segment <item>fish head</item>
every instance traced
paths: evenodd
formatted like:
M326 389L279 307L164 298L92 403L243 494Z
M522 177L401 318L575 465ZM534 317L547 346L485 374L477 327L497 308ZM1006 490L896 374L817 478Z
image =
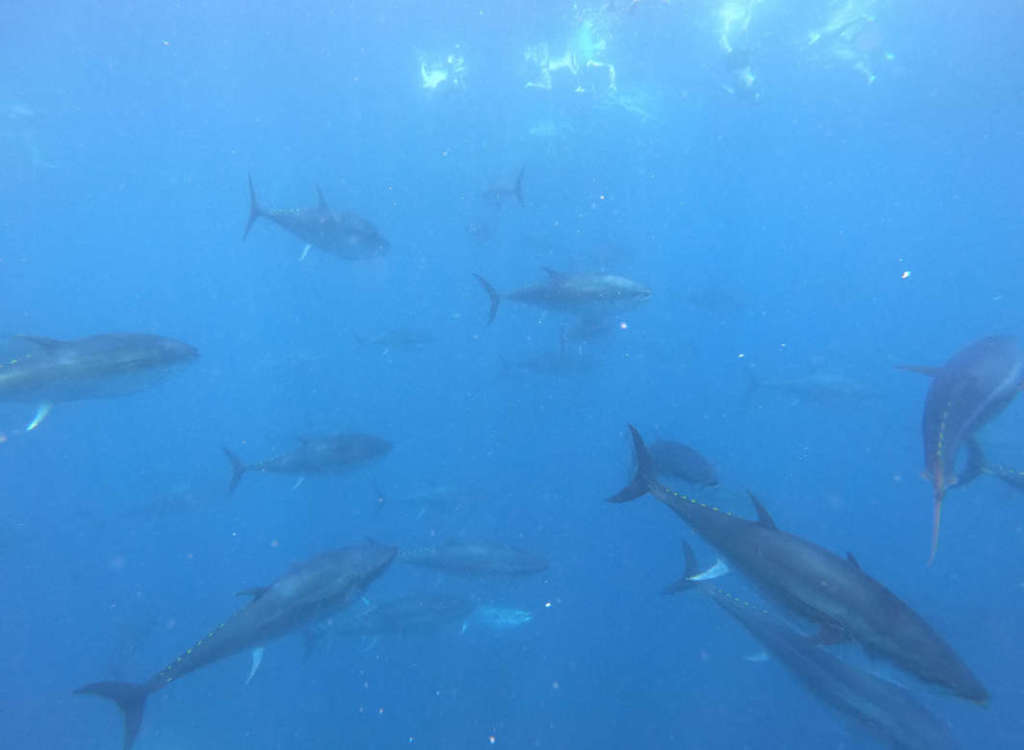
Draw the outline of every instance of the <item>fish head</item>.
M619 276L610 275L606 277L606 286L611 295L622 301L637 304L648 300L652 295L652 290L643 284L627 278Z
M382 544L371 539L367 539L365 543L348 549L348 563L350 571L357 577L368 583L384 572L395 558L398 552L398 547Z
M198 349L184 342L169 338L161 337L156 348L155 357L165 364L186 364L198 359L199 355Z
M358 435L353 436L352 449L355 458L362 460L371 460L385 456L392 450L393 445L389 440L372 435Z

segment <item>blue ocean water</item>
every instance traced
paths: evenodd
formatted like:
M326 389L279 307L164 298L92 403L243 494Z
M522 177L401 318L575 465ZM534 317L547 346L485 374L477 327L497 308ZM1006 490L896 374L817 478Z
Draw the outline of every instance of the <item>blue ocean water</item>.
M929 382L894 365L942 363L973 339L1024 330L1014 299L1021 261L1021 5L907 1L518 2L514 3L5 3L0 40L0 334L71 338L129 330L171 336L198 347L200 360L137 395L59 404L38 428L26 433L32 405L0 403L1 541L6 614L0 621L0 735L6 748L119 748L122 724L114 706L71 692L92 680L145 680L240 606L235 591L268 583L318 552L371 538L409 548L455 538L494 539L548 556L546 572L516 579L455 577L396 564L365 593L371 601L425 590L532 613L520 626L453 625L428 635L336 640L305 658L299 636L274 641L250 684L246 654L222 660L151 696L136 748L436 747L849 748L878 745L821 704L776 663L747 661L759 644L703 597L659 593L682 573L681 538L710 561L715 553L657 501L604 504L631 472L626 424L695 446L717 466L721 487L691 493L751 518L745 490L756 491L780 527L856 559L943 634L993 694L987 710L940 694L851 645L836 650L844 659L907 685L967 747L1008 748L1024 744L1021 631L1024 626L1024 509L1019 492L986 477L948 496L937 561L927 568L932 490L922 479L920 418ZM578 341L567 334L577 317L504 301L492 326L476 272L505 292L545 279L545 269L620 274L651 287L652 299L615 315L605 336ZM247 174L268 207L313 207L319 185L332 209L365 216L391 243L388 255L350 262L318 251L264 219L241 241L249 206ZM340 477L247 476L230 497L223 445L254 461L292 449L301 435L370 432L395 443L387 458ZM981 433L991 452L1024 470L1018 401ZM832 399L766 386L824 374L858 386ZM358 342L409 328L431 334L420 346ZM750 598L758 595L737 573L722 584ZM523 205L506 192L523 168ZM435 506L415 500L429 493L462 499Z

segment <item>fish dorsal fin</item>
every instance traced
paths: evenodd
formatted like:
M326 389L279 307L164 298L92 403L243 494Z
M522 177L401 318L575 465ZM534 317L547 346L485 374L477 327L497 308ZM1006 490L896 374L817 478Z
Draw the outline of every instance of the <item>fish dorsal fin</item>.
M66 342L53 338L33 336L18 335L13 338L31 343L43 349L51 351L58 349L66 345Z
M897 365L896 369L912 372L931 377L936 377L943 368L940 366L914 365Z
M543 266L542 269L548 276L550 281L555 282L562 282L566 278L567 274L556 270L546 266Z
M327 203L321 188L317 185L315 187L317 195L317 206L318 210L329 213L330 209Z
M236 596L252 596L252 601L256 601L263 597L270 588L270 586L260 586L258 587L254 587L241 590L236 593Z
M771 516L757 498L752 492L748 492L757 514L757 523L763 527L775 530L777 527Z
M847 556L848 561L856 568L859 570L863 570L857 560L854 556L853 553L848 551Z

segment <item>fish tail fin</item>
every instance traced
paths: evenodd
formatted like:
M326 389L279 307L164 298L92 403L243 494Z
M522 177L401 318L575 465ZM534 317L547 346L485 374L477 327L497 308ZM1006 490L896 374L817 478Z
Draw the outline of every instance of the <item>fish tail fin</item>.
M88 694L97 695L114 701L123 713L125 731L123 749L130 750L140 729L147 697L150 691L145 685L131 683L110 681L93 683L86 685L75 690L73 694Z
M250 196L250 211L247 223L243 235L243 241L246 239L249 232L254 223L259 217L265 214L257 199L251 176L249 174L248 181Z
M501 299L500 295L494 287L485 279L481 276L474 273L474 277L476 278L490 298L490 307L488 321L489 326L494 320L498 311Z
M242 462L240 458L224 446L222 449L225 455L231 464L232 468L232 475L229 486L229 494L233 493L244 475L248 471L248 467Z
M513 190L515 196L520 206L525 206L522 189L522 184L525 167L523 165L519 170Z
M697 582L692 579L700 573L699 565L695 554L691 546L684 540L681 542L685 563L684 572L682 577L664 589L663 593L668 594L684 592L696 586Z
M640 497L647 493L655 479L655 471L652 459L639 432L633 425L629 425L633 442L636 465L636 471L633 478L629 484L607 500L608 502L617 503L627 502Z
M930 553L927 564L931 567L936 556L941 522L941 518L943 497L942 493L937 492L935 496L933 515L933 526Z

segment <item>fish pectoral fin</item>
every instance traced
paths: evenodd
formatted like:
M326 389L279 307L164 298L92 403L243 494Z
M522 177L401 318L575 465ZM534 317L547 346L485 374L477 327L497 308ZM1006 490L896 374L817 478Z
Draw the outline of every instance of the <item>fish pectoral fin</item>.
M36 412L33 418L26 427L26 431L32 431L38 427L47 417L50 413L53 407L53 403L41 403L37 408Z
M300 476L293 485L291 489L294 491L298 489L305 481L305 476Z
M265 650L263 647L257 647L252 650L251 655L251 666L250 671L245 681L246 686L250 683L259 669L262 662Z
M770 661L770 655L763 649L755 653L751 654L744 657L745 660L752 663L762 663Z
M771 516L753 493L748 491L748 493L755 508L758 524L769 529L777 529L777 527Z
M262 586L258 587L253 587L241 590L236 593L236 596L253 596L252 602L261 598L270 588L270 586Z
M305 245L301 254L298 260L300 262L304 261L308 255L312 247L312 244Z
M841 628L835 625L824 624L816 635L810 637L811 642L820 645L836 645L847 641L849 638L846 632Z

